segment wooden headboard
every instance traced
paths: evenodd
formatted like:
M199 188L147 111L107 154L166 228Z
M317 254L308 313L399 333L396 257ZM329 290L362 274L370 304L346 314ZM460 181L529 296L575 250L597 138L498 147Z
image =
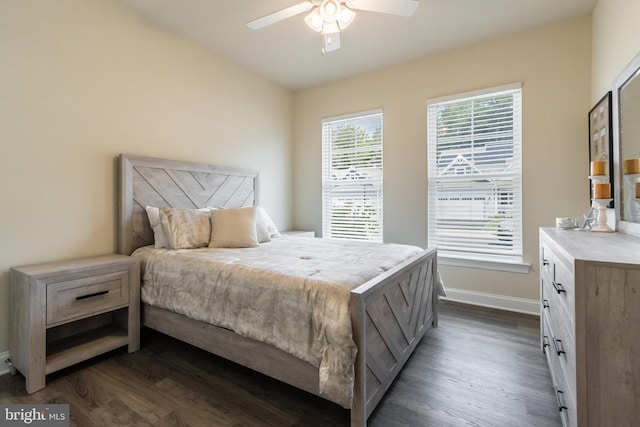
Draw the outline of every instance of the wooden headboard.
M258 204L258 171L221 167L211 165L120 154L119 159L119 253L129 255L139 247L153 244L154 240L153 233L145 210L145 206L185 208L202 208L207 206L232 208Z

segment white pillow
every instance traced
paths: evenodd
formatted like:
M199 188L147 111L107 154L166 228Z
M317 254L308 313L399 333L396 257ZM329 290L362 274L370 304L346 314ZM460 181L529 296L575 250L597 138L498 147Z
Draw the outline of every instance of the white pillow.
M270 241L272 238L276 238L281 236L277 228L272 220L266 211L262 206L257 206L257 216L256 225L258 237L258 241L261 243ZM263 239L265 240L261 239L261 235Z
M257 210L255 206L239 208L211 210L211 235L209 247L216 248L239 248L254 247L258 245L256 226Z
M163 228L160 221L159 212L159 208L157 207L146 206L146 210L149 221L153 231L154 237L154 248L166 248L170 247L169 243Z
M270 242L271 238L266 227L263 220L262 221L261 217L259 213L257 214L256 223L256 234L257 240L259 243L263 243Z
M209 213L205 210L170 208L160 208L159 213L160 223L167 241L167 247L174 249L187 249L205 247L208 245L211 228Z

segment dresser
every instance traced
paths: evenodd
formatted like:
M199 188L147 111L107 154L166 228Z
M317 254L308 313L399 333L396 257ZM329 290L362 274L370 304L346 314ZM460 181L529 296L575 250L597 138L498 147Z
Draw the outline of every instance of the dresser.
M547 228L540 228L540 282L541 304L540 328L541 332L540 345L547 358L562 420L565 426L623 427L640 425L640 239L620 233L605 233Z
M10 303L10 353L13 366L25 376L27 393L32 393L44 388L46 375L87 359L126 345L130 353L139 349L140 307L140 268L138 259L122 255L106 255L58 262L29 265L11 268Z

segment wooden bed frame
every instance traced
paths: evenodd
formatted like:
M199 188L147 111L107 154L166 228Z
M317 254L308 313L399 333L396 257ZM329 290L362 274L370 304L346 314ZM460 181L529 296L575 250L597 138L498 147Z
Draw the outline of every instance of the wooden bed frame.
M351 412L351 427L365 427L368 418L429 327L437 325L436 249L431 248L351 291L350 304L354 340L358 349L355 365L355 379ZM128 155L120 156L119 253L129 255L137 248L153 243L153 234L146 215L145 206L189 208L214 207L237 207L258 204L258 173L254 171ZM270 345L240 336L230 331L143 303L143 325L149 327L311 393L319 396L317 368Z

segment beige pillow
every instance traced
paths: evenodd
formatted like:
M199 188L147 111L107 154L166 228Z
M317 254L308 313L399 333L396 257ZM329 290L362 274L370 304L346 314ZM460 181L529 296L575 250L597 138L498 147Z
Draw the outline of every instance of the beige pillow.
M173 249L198 248L208 246L211 231L211 221L208 213L203 211L188 209L166 208L160 208L159 216L162 227L166 236L169 247Z
M239 208L211 210L211 235L209 247L216 248L239 248L254 247L258 245L256 226L257 211L255 206Z

